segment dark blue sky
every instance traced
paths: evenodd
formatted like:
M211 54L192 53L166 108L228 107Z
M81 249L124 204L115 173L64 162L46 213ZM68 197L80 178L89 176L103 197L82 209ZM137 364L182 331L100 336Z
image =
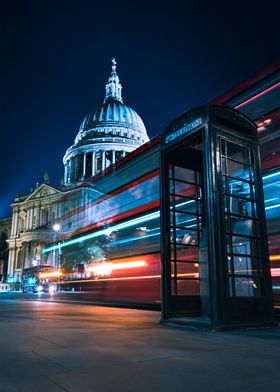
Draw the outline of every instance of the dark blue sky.
M256 2L222 2L218 5L210 2L188 1L137 1L39 0L3 0L1 4L1 83L0 218L10 216L9 205L18 191L24 196L37 182L42 183L44 171L48 171L51 183L57 186L63 174L62 158L66 150L73 142L84 116L104 98L105 91L104 87L110 72L110 58L116 57L118 64L117 69L123 88L123 101L136 110L144 121L150 137L157 135L171 119L187 108L206 102L253 74L279 57L279 33L276 4L267 1L259 8Z

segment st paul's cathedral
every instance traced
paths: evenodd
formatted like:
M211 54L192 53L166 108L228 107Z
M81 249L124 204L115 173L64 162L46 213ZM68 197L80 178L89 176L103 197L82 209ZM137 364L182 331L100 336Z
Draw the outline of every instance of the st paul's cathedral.
M94 184L95 178L117 162L149 140L143 121L133 109L123 103L122 94L122 87L116 71L116 60L112 59L112 70L105 88L106 92L104 101L94 110L87 114L82 123L72 146L68 148L63 158L64 172L64 179L59 187L51 186L47 173L44 177L44 182L28 195L21 197L18 193L12 205L12 223L10 231L10 237L7 241L9 248L9 253L7 273L7 282L20 282L23 268L44 264L56 266L58 256L54 253L44 253L44 249L62 235L67 238L76 227L81 226L81 222L74 222L82 217L75 213L96 199L101 197L100 191L95 189ZM65 220L66 223L62 229L58 223L62 217L72 217Z

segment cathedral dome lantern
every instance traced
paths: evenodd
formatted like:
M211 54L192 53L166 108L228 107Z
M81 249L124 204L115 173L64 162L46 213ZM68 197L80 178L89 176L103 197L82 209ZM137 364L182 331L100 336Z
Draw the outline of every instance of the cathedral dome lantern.
M86 115L81 125L77 136L76 136L74 145L67 150L63 160L65 168L65 185L70 185L90 177L103 170L143 144L149 140L144 123L138 114L131 108L123 103L122 94L122 87L118 76L116 72L116 61L112 58L112 70L105 88L106 92L104 101L97 108Z
M122 99L121 93L122 87L120 83L119 78L116 72L116 62L114 57L112 60L112 71L108 81L108 84L105 85L106 95L104 101L105 102L110 97L120 101L121 102L123 102Z

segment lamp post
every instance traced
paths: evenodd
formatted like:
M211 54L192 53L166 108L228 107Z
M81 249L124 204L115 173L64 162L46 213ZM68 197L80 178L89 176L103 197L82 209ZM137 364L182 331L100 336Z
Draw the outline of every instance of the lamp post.
M60 272L60 253L61 255L60 241L58 241L58 254L57 259L55 256L55 265L56 269ZM59 230L60 232L61 227L59 223L55 223L53 226L53 230L55 231L57 237ZM60 290L60 274L59 276L59 292Z

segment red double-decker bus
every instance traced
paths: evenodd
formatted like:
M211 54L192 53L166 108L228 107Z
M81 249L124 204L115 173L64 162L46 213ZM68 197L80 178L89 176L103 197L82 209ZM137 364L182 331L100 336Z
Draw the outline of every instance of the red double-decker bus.
M33 292L31 293L50 292L57 291L59 282L59 276L61 275L59 271L55 271L53 267L49 265L39 265L37 266L29 267L24 269L22 275L22 292L24 293Z

